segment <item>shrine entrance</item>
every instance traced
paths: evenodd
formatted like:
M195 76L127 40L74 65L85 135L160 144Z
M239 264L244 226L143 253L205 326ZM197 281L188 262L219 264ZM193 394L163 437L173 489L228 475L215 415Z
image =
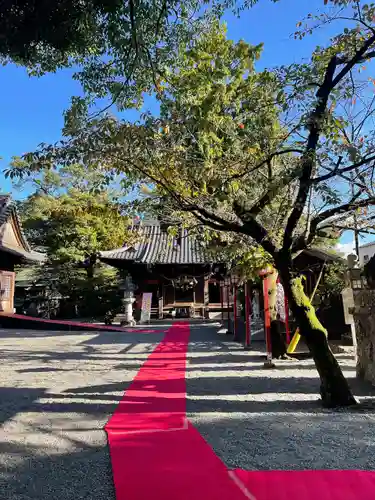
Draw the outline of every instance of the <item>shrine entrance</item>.
M175 302L178 303L195 303L194 290L193 288L186 289L180 288L176 288L175 291Z

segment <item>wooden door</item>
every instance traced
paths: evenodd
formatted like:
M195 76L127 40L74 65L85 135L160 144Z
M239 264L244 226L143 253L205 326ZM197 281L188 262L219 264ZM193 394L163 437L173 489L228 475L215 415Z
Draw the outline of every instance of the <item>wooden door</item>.
M14 295L15 277L15 273L10 271L4 271L0 270L0 312L13 313L14 305Z

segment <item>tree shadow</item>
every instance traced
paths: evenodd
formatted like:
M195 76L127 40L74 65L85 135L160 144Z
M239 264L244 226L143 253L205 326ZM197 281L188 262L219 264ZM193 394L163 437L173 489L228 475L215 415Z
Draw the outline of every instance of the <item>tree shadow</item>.
M93 346L99 346L117 344L126 344L135 343L139 344L160 342L163 338L166 332L167 331L163 328L158 329L148 329L125 332L98 332L95 337L85 340L78 345Z
M19 373L35 373L50 372L54 372L69 371L69 369L60 368L48 367L35 367L37 368L32 368L20 369L16 371Z
M44 449L43 445L39 446L22 445L8 442L2 444L2 453L7 457L18 458L11 461L11 466L3 469L0 473L0 481L2 485L1 498L12 500L76 500L80 499L115 500L115 495L108 446L81 444L72 443L73 450L62 453L57 450L52 453Z
M188 357L189 365L204 364L220 364L225 365L225 363L235 363L241 365L252 362L259 362L264 359L264 355L260 353L254 354L250 352L245 351L241 354L230 352L227 349L226 352L222 354L218 354L203 356L202 357L196 356L198 350L190 351L190 354L195 354Z
M325 412L311 412L306 403L307 414L299 411L295 414L262 413L229 415L208 414L204 417L194 415L193 422L195 426L229 468L242 468L250 470L261 470L352 469L373 470L375 466L375 425L374 418L369 422L364 415L332 414Z
M13 417L21 411L26 410L39 398L45 394L46 390L41 388L28 388L6 387L0 387L0 423L4 423L8 420Z

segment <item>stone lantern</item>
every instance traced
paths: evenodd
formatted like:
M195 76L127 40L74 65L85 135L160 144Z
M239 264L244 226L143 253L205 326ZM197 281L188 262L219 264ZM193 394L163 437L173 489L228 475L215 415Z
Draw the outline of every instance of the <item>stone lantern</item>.
M121 284L119 289L123 291L122 305L122 313L118 317L121 325L133 326L135 325L135 321L133 317L133 304L135 300L134 292L136 288L134 284L130 275L127 275L122 285Z

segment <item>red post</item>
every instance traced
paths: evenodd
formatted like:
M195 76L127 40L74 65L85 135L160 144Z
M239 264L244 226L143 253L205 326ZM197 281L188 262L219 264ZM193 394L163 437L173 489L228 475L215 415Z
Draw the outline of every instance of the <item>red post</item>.
M267 276L263 280L263 284L264 306L264 320L265 326L266 342L267 358L267 362L272 363L272 357L271 334L271 321L269 307L269 292L268 281Z
M288 299L285 293L285 289L284 291L284 295L285 315L285 320L286 338L286 342L288 346L290 343L290 337L289 318L289 308Z
M233 288L233 315L234 333L234 340L237 340L237 285L234 285Z
M251 317L250 319L251 311L251 306L249 290L249 284L245 282L244 288L245 286L245 323L246 331L245 344L245 348L249 348L251 343Z
M226 289L227 295L227 313L228 329L227 329L229 334L230 332L230 288L228 285Z

